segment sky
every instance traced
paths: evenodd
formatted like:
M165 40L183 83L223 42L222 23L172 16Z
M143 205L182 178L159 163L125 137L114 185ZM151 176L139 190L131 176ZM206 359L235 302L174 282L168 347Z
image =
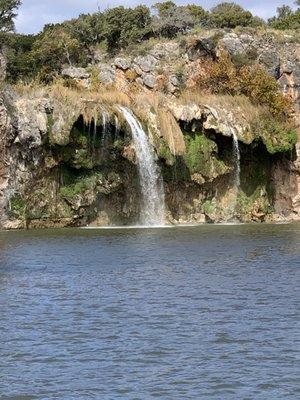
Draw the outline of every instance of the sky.
M55 23L76 17L82 13L89 13L97 11L98 9L103 10L120 5L131 7L141 4L145 4L149 6L158 1L144 0L125 0L121 1L117 0L23 0L22 5L19 10L19 14L16 20L16 28L19 33L36 33L42 30L43 26L48 23ZM294 0L237 0L236 2L252 12L254 14L266 19L276 13L276 8L283 4L293 6ZM173 1L179 5L194 3L208 9L221 2L221 0L217 1L211 0L187 0L177 1Z

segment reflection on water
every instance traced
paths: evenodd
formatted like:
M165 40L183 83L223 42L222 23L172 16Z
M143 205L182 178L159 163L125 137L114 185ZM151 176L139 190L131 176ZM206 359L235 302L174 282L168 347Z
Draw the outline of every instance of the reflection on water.
M0 399L173 399L298 399L300 395L298 382L299 364L299 307L300 225L225 226L208 226L170 229L92 230L60 230L0 233Z

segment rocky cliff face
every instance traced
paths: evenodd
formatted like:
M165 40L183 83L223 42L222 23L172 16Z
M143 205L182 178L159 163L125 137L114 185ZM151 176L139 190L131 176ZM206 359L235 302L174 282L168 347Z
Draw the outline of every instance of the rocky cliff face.
M262 131L254 130L250 120L257 111L248 100L215 95L189 96L187 91L183 97L180 93L182 85L193 86L193 72L197 61L215 57L224 49L238 62L245 59L261 63L279 82L283 91L293 97L296 122L299 126L300 45L291 38L241 33L208 32L184 40L149 43L136 56L121 54L111 60L102 54L95 54L95 63L87 69L67 67L62 74L72 88L67 88L57 85L50 88L26 88L21 93L7 87L3 90L0 105L0 225L5 228L125 224L138 223L140 208L140 191L136 157L130 130L119 109L119 103L130 107L142 123L156 152L164 181L166 204L166 221L173 223L216 222L234 220L253 221L291 220L300 218L300 142L296 144L276 131L270 138ZM102 83L96 94L86 89L92 86L96 77ZM237 138L240 157L237 161L236 147Z

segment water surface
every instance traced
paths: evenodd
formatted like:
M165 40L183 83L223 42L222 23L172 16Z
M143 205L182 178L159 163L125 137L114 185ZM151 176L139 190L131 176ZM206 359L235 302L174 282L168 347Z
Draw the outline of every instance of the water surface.
M210 400L245 399L299 399L299 342L300 224L289 225L223 226L209 226L162 229L84 230L78 229L0 233L0 400L58 399L62 400L77 399L206 399Z

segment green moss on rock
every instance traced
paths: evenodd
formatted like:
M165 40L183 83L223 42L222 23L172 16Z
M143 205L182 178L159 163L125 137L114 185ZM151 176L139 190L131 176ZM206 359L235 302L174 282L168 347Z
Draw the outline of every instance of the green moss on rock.
M62 197L68 200L72 200L78 195L80 195L89 190L94 191L98 183L102 178L102 174L98 172L91 175L81 176L77 177L74 183L69 184L61 187L59 192Z
M217 144L212 140L208 138L203 134L198 134L194 136L196 137L185 136L186 144L186 149L185 161L188 168L191 174L198 173L205 177L209 179L213 179L220 175L222 175L228 171L228 168L224 162L217 157Z
M26 202L24 198L19 194L14 194L9 200L9 214L10 216L16 218L23 219L25 218L26 208Z

